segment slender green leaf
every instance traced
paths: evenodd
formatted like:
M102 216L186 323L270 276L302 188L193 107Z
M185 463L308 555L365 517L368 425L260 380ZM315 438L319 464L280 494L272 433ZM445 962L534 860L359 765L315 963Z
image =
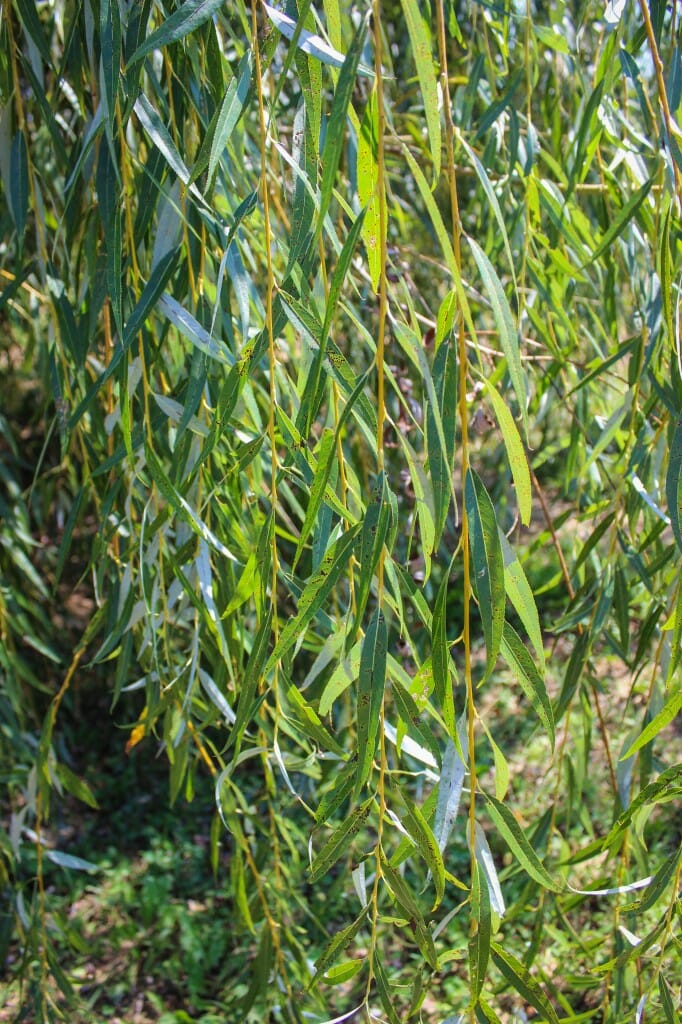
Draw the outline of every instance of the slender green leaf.
M511 811L507 806L489 795L484 793L489 815L521 868L532 878L547 890L558 893L563 891L563 887L554 881L537 856L524 832Z
M362 829L368 817L374 798L370 797L353 811L337 828L312 861L310 868L310 881L314 883L326 874L329 869L335 864Z
M17 131L12 142L10 157L9 208L15 225L20 247L23 245L23 239L27 223L29 207L29 185L28 154L24 132Z
M530 524L532 510L530 473L527 459L517 427L508 407L497 390L489 381L485 381L486 395L490 398L504 441L514 482L520 517L523 524L527 526Z
M48 67L52 67L52 56L39 15L39 9L34 0L15 0L17 10L22 23L28 35Z
M152 478L158 487L160 492L169 503L175 514L215 551L231 561L237 561L236 556L223 544L200 518L196 511L190 504L177 490L166 473L160 460L148 444L145 444L145 455L147 467Z
M400 793L404 810L401 815L402 823L410 835L427 865L433 878L436 892L432 911L435 911L442 901L445 893L445 869L441 850L434 834L419 807L411 801L404 793Z
M661 972L658 977L658 983L659 993L663 1010L667 1024L680 1024L680 1016L676 1006L669 986L663 974Z
M382 854L381 858L382 874L392 893L401 909L414 928L415 941L427 962L434 970L438 970L438 960L431 931L427 926L416 899L401 875Z
M208 165L208 176L209 186L214 179L219 163L229 139L242 114L251 83L252 73L253 55L251 51L247 51L242 58L236 75L230 82L220 108L213 135Z
M311 985L333 964L338 957L348 949L360 928L365 918L364 911L356 920L334 935L315 962L316 974L312 980Z
M434 188L440 176L441 162L441 128L437 81L432 54L432 43L429 25L416 0L401 0L401 5L404 13L424 104L424 110L433 164L433 174Z
M465 486L465 503L470 526L470 542L476 591L486 644L486 677L490 675L496 663L503 635L505 603L504 561L492 502L481 480L473 470L468 469Z
M336 87L326 132L326 137L321 159L322 163L322 178L320 198L320 205L316 235L321 233L325 217L330 206L335 180L344 143L345 133L344 128L356 81L356 77L365 38L366 27L364 19L360 24L343 62Z
M589 259L582 265L581 270L591 263L596 263L622 233L635 216L647 197L657 176L651 176L624 205L600 241Z
M555 1010L548 998L540 986L531 975L525 965L504 947L495 942L491 942L491 951L497 967L518 993L540 1014L542 1019L552 1024L559 1024L559 1019Z
M381 232L380 199L378 193L378 106L375 86L370 95L363 114L358 142L356 171L358 186L358 196L364 212L362 235L366 251L372 287L376 291L378 287L381 268Z
M431 631L432 662L434 686L450 737L456 736L455 713L451 676L452 661L447 636L447 599L449 591L449 583L452 566L452 562L445 573L437 593L433 613Z
M474 239L467 235L467 241L474 257L486 292L490 301L497 329L499 340L507 363L507 367L519 406L526 439L528 442L527 389L521 361L518 329L515 324L508 300L496 271L486 254Z
M401 1020L396 1012L388 981L379 957L375 952L372 962L373 972L380 1001L389 1024L401 1024Z
M668 725L675 719L682 708L682 688L672 693L662 708L642 731L638 738L628 748L621 756L620 760L626 760L632 756L645 745L650 742Z
M180 40L198 28L220 10L223 5L223 0L186 0L183 4L168 17L163 19L162 24L145 39L128 60L128 68L133 65L155 50L169 45Z
M385 617L378 607L373 615L362 643L359 671L357 713L358 772L357 777L356 790L360 789L368 779L374 757L386 677L387 643L387 630Z
M120 73L121 51L122 43L120 18L118 0L100 0L100 37L102 76L104 87L104 96L106 103L108 126L112 136L115 129L116 117L116 106Z
M473 867L471 895L471 909L472 917L475 922L475 929L469 940L469 973L471 989L471 999L474 1004L478 1001L485 979L490 952L491 938L491 918L490 899L486 878L476 862Z
M677 421L670 447L668 466L666 476L666 495L668 510L674 534L678 546L682 551L682 417Z
M272 669L278 660L282 658L296 641L302 631L321 607L324 601L335 586L350 556L359 528L355 527L346 531L325 556L318 569L309 579L298 601L298 609L296 615L287 622L267 663L266 674Z
M518 681L546 731L553 749L555 740L555 727L553 711L546 689L544 681L523 642L510 624L505 622L501 647L502 653L512 669Z
M365 514L361 530L359 551L360 573L357 587L355 621L351 636L355 638L363 617L371 589L374 572L378 563L385 541L389 524L389 506L384 472L378 475Z

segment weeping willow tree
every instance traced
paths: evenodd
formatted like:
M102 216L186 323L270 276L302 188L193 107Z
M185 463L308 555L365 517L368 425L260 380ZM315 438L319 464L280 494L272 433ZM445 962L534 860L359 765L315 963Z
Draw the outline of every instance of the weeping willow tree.
M36 450L23 451L14 405L0 419L0 701L6 821L0 836L0 882L7 898L2 947L18 950L9 967L27 1020L74 1019L68 960L57 954L46 871L89 865L51 840L51 821L64 792L93 805L89 783L71 770L59 730L77 680L93 670L109 701L136 700L126 750L165 751L174 805L209 787L216 794L210 855L233 905L232 955L221 1004L225 1021L480 1021L678 1021L680 833L671 811L682 790L679 735L681 630L682 362L679 333L682 69L677 3L464 3L373 0L373 5L155 0L14 0L0 5L1 347L8 403L14 379L34 380ZM94 609L66 660L55 645L54 595L75 551Z

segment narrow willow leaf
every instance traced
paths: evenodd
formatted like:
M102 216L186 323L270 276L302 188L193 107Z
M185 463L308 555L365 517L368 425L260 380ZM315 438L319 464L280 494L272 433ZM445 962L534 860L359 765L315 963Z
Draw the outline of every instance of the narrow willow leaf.
M258 628L244 673L235 715L235 721L228 740L228 748L234 744L235 750L235 760L238 756L243 735L251 716L259 685L263 677L263 667L266 660L272 625L272 605L270 605Z
M500 918L504 916L506 909L496 868L483 828L477 821L475 826L474 849L476 861L482 872L487 883L487 889L489 904L492 909Z
M325 218L330 205L340 159L346 138L345 125L348 112L356 82L356 76L365 39L366 26L363 19L356 33L342 65L335 91L326 131L325 141L321 159L323 168L317 229L316 236L321 234Z
M357 959L343 962L333 967L325 973L323 979L326 984L336 985L345 983L355 976L362 968L365 961L359 958Z
M278 642L269 659L266 670L266 675L294 644L338 581L352 552L359 528L355 527L345 532L323 559L318 570L310 577L299 599L297 614L287 622L283 629Z
M402 911L413 926L415 940L426 961L434 970L438 970L438 960L431 931L427 926L416 899L401 875L382 854L381 859L382 874Z
M315 813L315 820L317 824L321 824L333 817L336 812L351 795L353 791L357 769L357 758L352 758L336 775L333 788L327 791L322 798Z
M529 584L522 566L518 558L503 532L499 530L499 535L504 561L505 589L507 596L515 609L530 639L540 663L542 676L545 671L545 655L539 618L537 607Z
M682 764L676 764L662 771L657 779L645 786L638 794L628 807L618 818L602 842L602 848L606 849L615 843L630 824L635 814L643 807L649 804L664 804L678 797L682 791Z
M39 52L48 67L53 67L52 56L38 12L38 8L34 0L16 0L16 6L20 19L27 34Z
M668 467L666 475L666 496L669 514L674 534L678 546L682 551L682 417L677 423L674 431L670 448Z
M84 780L80 778L64 764L61 763L56 765L56 772L63 786L77 799L93 809L100 809L97 801L89 786Z
M454 699L452 690L451 673L452 660L447 635L447 598L449 590L449 581L453 563L444 574L437 594L433 612L431 631L432 663L434 686L449 735L454 738L456 734Z
M357 585L355 621L351 636L356 636L365 611L370 592L375 569L378 563L385 541L389 524L389 504L387 498L385 476L382 471L377 477L370 501L367 506L361 530L359 550L360 573Z
M211 676L204 670L200 668L198 672L201 685L211 701L220 712L228 725L233 725L235 721L235 713Z
M100 0L100 36L102 75L110 131L113 133L115 127L117 94L120 75L121 49L121 27L118 0Z
M389 1024L402 1024L395 1010L388 981L379 957L375 952L374 956L372 960L372 965L376 986L380 1001Z
M670 242L671 225L674 203L669 200L659 233L658 256L658 268L661 284L661 296L664 322L670 339L676 338L673 320L673 307L672 303L673 287L673 269Z
M73 870L91 872L95 872L100 870L99 865L74 855L52 849L45 850L46 857L51 861L61 867Z
M425 566L424 571L425 581L429 579L431 572L432 558L435 553L435 509L432 484L417 453L402 432L398 430L398 438L405 455L415 496L415 502L420 531L421 545L421 553L424 559Z
M654 183L656 176L654 175L646 181L624 205L604 235L589 259L579 269L583 269L589 265L596 263L622 233L633 218L646 199Z
M427 21L421 11L417 0L401 0L409 35L424 105L424 110L433 165L433 174L434 188L440 176L441 162L441 126L438 96L438 87L433 58L431 35Z
M242 999L240 1007L241 1015L246 1018L251 1008L268 985L272 974L273 962L272 937L270 928L262 928L257 954L251 964L250 971L251 982L248 990Z
M335 49L318 35L297 27L297 22L287 15L266 3L263 4L268 16L276 28L289 40L294 40L300 50L325 64L342 69L348 57ZM358 70L365 75L372 76L374 72L365 66L358 64Z
M306 433L310 432L313 419L317 413L322 398L320 384L327 347L328 336L336 311L345 279L351 263L364 223L365 211L361 211L350 228L331 279L319 341L319 346L311 376L311 399L307 416Z
M194 183L191 182L191 175L176 146L167 128L163 123L160 116L145 95L141 94L137 99L134 106L135 112L146 133L183 184L187 185L189 191L203 207L207 208L204 198Z
M516 279L515 266L505 221L496 193L485 169L474 151L459 131L457 137L458 144L462 146L472 163L492 209L503 241L513 283L516 290Z
M478 1024L501 1024L500 1019L490 1005L480 996L475 1007L475 1013ZM459 1019L459 1015L456 1019L453 1019L452 1024L456 1024Z
M411 802L404 793L400 792L400 796L405 809L400 816L402 823L413 840L428 867L434 882L436 892L432 912L436 910L442 901L445 890L445 869L441 850L435 836L422 812L417 805Z
M459 730L459 742L464 760L453 741L448 739L443 757L433 831L441 853L444 851L458 812L466 771L466 760L468 756L468 733L463 721Z
M198 28L215 14L223 5L223 0L187 0L168 17L163 19L162 24L150 34L131 56L128 61L128 67L132 66L153 51L178 41Z
M29 207L29 186L28 153L25 138L23 132L17 130L12 141L10 156L9 209L16 228L20 249L23 244L23 239L27 223Z
M531 496L531 481L527 458L516 424L504 400L497 390L489 381L485 381L486 395L490 398L504 441L515 487L519 513L522 523L528 527L530 523L532 509Z
M367 255L368 265L373 289L377 292L381 268L381 231L380 200L378 192L378 108L375 87L370 94L363 114L358 141L356 170L358 186L358 196L365 214L363 222L362 235Z
M470 937L468 946L469 958L469 972L472 1004L476 1003L483 987L487 969L490 952L491 934L491 919L490 898L486 878L479 867L478 863L474 863L473 869L471 893L471 911L473 919L476 923L474 934Z
M676 718L682 706L682 689L673 693L661 709L643 730L639 736L621 756L620 760L625 760L631 757L644 746L651 741L668 725Z
M322 329L321 341L323 349L326 341L337 307L345 279L351 264L357 243L363 227L364 219L364 214L362 210L356 217L347 234L330 282L329 291L325 308L325 314Z
M552 1024L559 1024L559 1019L551 1003L542 989L532 976L524 964L503 947L491 941L491 949L496 965L504 976L518 993L532 1006L536 1009L542 1019Z
M663 1010L667 1024L680 1024L680 1017L669 986L663 974L661 972L658 977L658 983L659 993Z
M215 126L208 164L208 176L209 188L214 179L219 163L229 139L242 114L251 83L253 59L252 50L245 53L240 62L236 75L230 82L221 105Z
M209 334L207 330L176 300L165 292L159 298L158 307L178 330L180 334L204 354L226 366L232 366L234 362L234 357L228 349Z
M368 779L374 757L386 677L387 645L387 630L385 617L378 607L373 615L362 643L359 671L357 711L357 729L358 769L356 790L360 789Z
M515 858L518 864L526 873L546 889L553 892L563 892L562 886L555 882L537 856L520 825L508 807L489 795L484 794L490 816L493 822Z
M231 854L230 863L230 882L235 906L248 930L255 936L256 933L249 906L242 852L237 844Z
M442 362L447 350L441 352L442 346L434 362L434 373L438 367L439 394L420 338L405 324L396 320L393 326L395 334L409 358L418 366L423 385L426 389L429 401L427 412L427 445L429 421L431 422L437 438L446 479L441 481L443 488L447 487L456 507L457 500L454 483L454 437L456 426L456 418L453 412L453 407L456 403L456 365L454 348L449 363L449 387L444 375ZM434 498L433 503L434 532L433 549L435 553L438 538L435 531L436 511ZM444 409L444 402L453 403L448 410ZM429 486L427 493L433 494L435 486ZM432 435L429 453L433 450L434 440ZM446 438L444 422L448 424L448 433ZM434 476L432 467L429 476Z
M334 935L315 962L316 975L311 984L331 966L341 954L347 951L365 918L364 911L355 921ZM347 1014L336 1020L344 1020Z
M294 119L294 132L291 159L295 177L287 269L288 276L298 261L303 267L311 251L313 240L313 223L318 200L316 186L318 178L318 138L314 136L308 107L304 102L297 110ZM290 159L286 150L279 150L285 159Z
M509 765L502 751L494 740L490 731L486 723L482 721L481 724L485 733L493 753L494 766L495 770L495 796L500 801L504 801L506 795L509 787L510 775L510 770Z
M317 744L322 751L332 752L340 758L344 757L343 749L324 726L321 722L319 717L314 710L305 700L296 687L292 685L287 691L287 697L292 708L292 712L301 726L302 731Z
M426 439L429 467L433 487L435 511L435 529L434 548L438 550L452 501L457 515L457 498L454 486L454 471L457 413L457 369L456 346L449 337L438 345L433 362L433 389L439 407L434 410L430 400L426 407Z
M486 644L486 678L495 667L503 636L505 605L504 563L494 509L492 502L482 482L476 473L469 467L465 484L465 503L470 526L470 542L476 591Z
M122 258L121 217L119 205L119 183L117 171L112 160L109 146L102 143L100 147L96 178L98 201L104 232L106 247L106 275L112 311L119 336L123 336L122 283Z
M367 820L374 797L370 797L352 812L335 831L315 857L310 867L310 881L314 883L324 876L343 854L352 841L359 833Z
M215 551L232 561L236 562L237 558L214 534L198 515L189 503L177 490L167 475L160 460L155 454L149 445L145 443L145 451L146 463L151 476L161 493L168 502L177 516L182 520Z
M507 297L494 267L485 253L473 238L466 236L477 266L487 295L490 301L500 343L507 363L507 367L520 410L526 441L528 441L527 391L521 360L519 344L519 333L514 321Z
M421 745L431 752L435 766L440 762L441 754L437 741L431 728L421 720L419 709L412 696L397 679L392 676L391 681L392 694L399 717L408 728L414 729L420 741Z
M331 470L336 449L336 442L335 433L327 427L324 431L320 440L317 466L310 491L308 505L292 564L292 570L295 569L316 519L324 497Z
M553 749L555 740L555 727L554 716L544 681L523 642L510 624L505 621L501 650L546 731Z
M328 714L335 700L351 686L359 670L361 645L358 641L351 649L345 658L340 659L338 664L327 682L320 698L319 707L320 716Z

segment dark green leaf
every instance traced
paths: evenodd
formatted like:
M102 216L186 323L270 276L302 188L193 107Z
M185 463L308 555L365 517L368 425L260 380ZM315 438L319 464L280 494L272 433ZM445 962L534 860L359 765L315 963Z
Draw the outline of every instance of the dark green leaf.
M492 955L498 968L514 989L540 1014L542 1019L550 1024L559 1024L559 1019L555 1010L541 987L530 974L524 964L503 947L495 942L491 942Z
M490 816L514 857L519 867L526 871L530 876L544 888L553 892L563 892L563 887L554 880L543 865L532 847L525 833L508 807L488 794L484 794Z
M369 776L374 756L386 677L387 645L387 628L383 613L376 608L362 643L358 688L357 719L358 769L356 789L360 790Z
M473 469L468 469L465 487L465 502L469 523L474 582L482 621L486 645L486 677L490 675L495 666L502 641L505 607L504 563L493 505L483 484Z
M310 881L314 882L320 879L338 860L363 827L369 815L373 800L371 796L350 814L335 831L315 857L310 868Z
M20 247L22 246L29 210L29 179L27 146L23 132L17 131L12 142L10 157L10 176L9 207L16 229Z
M682 551L682 417L677 423L674 431L670 447L668 466L666 477L666 495L669 514L673 530L678 546Z
M155 49L159 49L182 39L212 17L223 5L223 0L188 0L168 17L163 20L161 25L147 37L128 60L128 66L133 65Z

